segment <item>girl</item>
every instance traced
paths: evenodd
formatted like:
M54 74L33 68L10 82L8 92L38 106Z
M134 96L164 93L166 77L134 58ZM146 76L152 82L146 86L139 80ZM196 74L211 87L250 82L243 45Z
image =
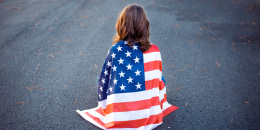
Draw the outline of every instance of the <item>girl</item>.
M155 128L162 123L164 117L178 108L168 103L166 97L166 90L165 81L162 75L162 64L160 52L157 46L150 43L149 38L150 33L149 26L149 22L143 8L138 5L127 5L120 14L115 27L117 32L113 39L113 46L110 48L98 81L98 106L95 108L81 111L77 110L78 113L85 119L102 129L121 129L126 128L130 129L147 130Z

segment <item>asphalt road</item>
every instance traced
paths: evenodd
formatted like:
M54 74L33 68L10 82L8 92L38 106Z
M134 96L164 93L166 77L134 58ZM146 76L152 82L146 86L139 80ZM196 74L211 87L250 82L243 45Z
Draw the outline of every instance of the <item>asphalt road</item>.
M0 0L0 129L85 129L94 130L98 128L84 120L74 110L79 109L89 109L97 106L97 94L96 79L101 69L108 49L111 45L113 36L115 32L114 26L119 12L127 5L133 3L141 4L145 8L151 24L151 42L159 46L162 54L163 64L163 74L166 79L168 89L167 94L168 102L181 108L166 117L163 124L155 130L163 130L174 129L179 130L186 129L191 130L214 129L255 130L260 129L260 25L260 1L254 0L154 0L135 1L117 0L112 1L100 0Z

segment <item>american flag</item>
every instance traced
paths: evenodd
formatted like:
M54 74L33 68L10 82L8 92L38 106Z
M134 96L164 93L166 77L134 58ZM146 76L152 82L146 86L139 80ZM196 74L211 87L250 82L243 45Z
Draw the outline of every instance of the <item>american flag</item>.
M113 129L111 130L122 129L129 130L131 129L146 130L155 128L163 122L163 117L177 109L178 107L171 105L167 102L165 81L162 75L162 64L160 52L157 46L151 43L151 47L147 52L142 52L139 48L139 44L135 44L132 48L125 41L121 41L112 46L109 50L98 81L98 106L95 108L81 111L77 110L78 113L85 119L102 129Z

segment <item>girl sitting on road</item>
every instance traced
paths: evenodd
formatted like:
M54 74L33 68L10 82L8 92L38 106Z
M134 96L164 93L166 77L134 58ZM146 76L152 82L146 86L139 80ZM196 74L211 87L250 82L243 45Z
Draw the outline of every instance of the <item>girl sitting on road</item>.
M150 32L149 27L149 23L144 10L141 6L133 4L135 5L129 5L124 8L120 14L115 27L117 32L114 38L113 46L110 47L98 81L98 106L92 109L77 111L82 117L102 129L118 129L125 128L145 130L153 129L163 122L163 117L169 114L178 108L172 105L167 102L165 81L162 75L162 64L160 52L157 46L150 43L149 38Z

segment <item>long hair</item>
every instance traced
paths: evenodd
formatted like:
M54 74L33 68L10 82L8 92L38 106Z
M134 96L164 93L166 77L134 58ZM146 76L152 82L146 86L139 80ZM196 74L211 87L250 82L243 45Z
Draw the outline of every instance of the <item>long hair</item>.
M149 22L146 16L146 14L144 10L141 6L134 4L133 4L125 7L120 14L115 26L115 28L117 32L113 38L113 44L115 44L120 41L123 40L127 42L129 46L133 46L134 44L139 43L140 44L140 48L143 52L148 50L149 49L151 45L150 44L149 38L150 34L150 27Z

